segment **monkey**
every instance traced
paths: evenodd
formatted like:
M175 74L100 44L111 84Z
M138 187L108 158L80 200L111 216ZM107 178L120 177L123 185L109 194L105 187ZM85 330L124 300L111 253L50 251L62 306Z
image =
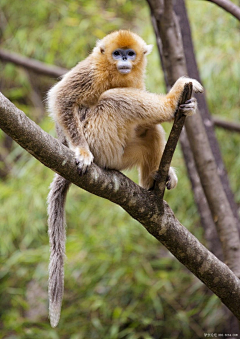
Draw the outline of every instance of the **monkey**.
M63 128L64 133L67 137L69 146L75 153L76 158L79 162L78 164L79 172L84 174L93 160L93 156L83 135L81 122L84 118L87 108L96 104L101 94L107 90L112 88L129 87L144 89L144 76L146 65L146 56L152 51L152 45L147 45L138 35L129 31L121 30L110 34L98 42L96 46L88 57L77 65L64 76L48 93L48 106L49 110L53 115L57 113L60 120L60 124Z
M181 77L166 96L146 92L144 82L146 63L146 56L152 51L152 46L147 44L137 35L129 31L121 31L111 33L97 43L91 54L66 74L48 93L48 105L51 115L55 121L58 136L61 142L69 147L75 154L77 170L80 175L84 175L93 161L100 167L109 169L122 170L136 166L139 170L139 182L142 187L149 189L153 186L154 178L160 162L165 145L165 135L161 123L172 120L177 109L185 84L192 82L194 92L202 92L203 88L195 79ZM56 174L48 196L48 220L51 251L49 269L49 312L51 327L57 326L60 316L64 283L65 227L64 205L70 182ZM186 115L192 115L196 110L196 100L192 98L180 106ZM170 168L167 189L175 188L178 179L173 168Z

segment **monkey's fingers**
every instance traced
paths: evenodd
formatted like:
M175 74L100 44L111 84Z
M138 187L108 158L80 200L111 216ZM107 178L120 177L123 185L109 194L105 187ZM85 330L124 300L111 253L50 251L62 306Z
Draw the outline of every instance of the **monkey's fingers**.
M77 170L79 175L84 175L87 171L89 167L93 161L93 157L92 153L88 150L84 148L78 147L75 151L75 161L77 166Z
M77 171L80 176L86 174L91 164L92 163L88 164L85 164L87 163L83 161L78 159L75 159L75 162L77 166Z
M185 103L180 105L179 108L182 114L187 115L185 116L190 116L196 113L197 105L197 100L194 98L190 98L192 99L187 100Z
M202 93L204 90L203 86L196 80L195 79L191 79L191 81L193 85L193 91L196 93Z
M80 176L86 174L89 166L87 166L83 163L85 162L80 161L77 159L75 159L75 162L77 166L77 171Z
M190 78L183 76L184 77L180 77L177 81L184 82L186 85L186 83L190 83L191 82L193 87L193 91L196 93L202 93L204 90L203 86L195 79Z

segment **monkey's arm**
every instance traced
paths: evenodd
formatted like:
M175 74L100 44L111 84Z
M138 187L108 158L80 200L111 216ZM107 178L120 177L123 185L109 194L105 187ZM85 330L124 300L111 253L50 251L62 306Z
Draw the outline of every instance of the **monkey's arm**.
M78 109L76 106L75 108L66 110L57 116L57 121L62 128L68 142L69 146L75 153L76 163L78 166L78 170L79 174L84 174L89 166L93 161L93 157L92 153L91 153L83 132L83 127L78 115Z
M76 162L78 166L78 170L79 174L84 174L89 166L93 160L93 156L89 149L88 143L87 143L83 132L83 128L81 120L86 112L87 108L81 107L81 108L77 105L72 97L63 93L63 95L59 95L59 85L55 85L49 92L48 97L48 105L52 116L56 123L57 129L60 130L61 137L60 140L62 143L64 139L66 144L75 152ZM59 137L59 130L58 135Z
M181 77L176 82L170 91L167 95L158 95L135 89L129 88L112 89L105 92L100 98L95 110L95 112L106 112L109 116L110 120L113 115L120 125L121 124L129 123L156 124L172 120L176 111L186 83L192 82L194 92L202 92L203 88L199 82L193 79L185 77ZM194 98L187 102L183 108L186 115L191 115L195 113L196 107L196 101Z

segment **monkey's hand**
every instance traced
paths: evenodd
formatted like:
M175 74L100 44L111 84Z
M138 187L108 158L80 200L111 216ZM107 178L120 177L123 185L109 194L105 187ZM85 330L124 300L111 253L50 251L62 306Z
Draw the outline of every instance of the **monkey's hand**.
M79 146L74 148L75 155L77 168L79 175L82 175L86 173L94 158L92 154L89 149L84 147Z
M170 99L171 103L175 103L176 107L176 109L175 114L178 109L178 107L181 111L181 113L187 116L190 116L196 113L197 107L197 102L195 98L190 98L192 99L188 100L183 104L179 105L185 86L186 85L191 83L193 92L197 93L201 93L203 92L203 88L202 86L197 80L183 76L178 79L175 83L167 96L168 100Z
M188 100L183 104L179 105L180 112L185 115L188 116L190 116L196 113L197 107L197 101L194 97Z

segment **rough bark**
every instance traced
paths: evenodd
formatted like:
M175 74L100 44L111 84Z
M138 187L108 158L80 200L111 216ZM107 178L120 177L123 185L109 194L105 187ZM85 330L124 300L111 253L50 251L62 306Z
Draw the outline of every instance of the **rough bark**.
M14 105L0 93L0 128L2 129L31 154L46 166L50 168L76 185L94 194L110 200L119 205L129 213L132 217L140 222L146 229L151 234L169 249L175 257L212 290L233 313L240 319L240 281L232 271L225 264L220 261L210 252L177 220L169 206L165 201L160 201L158 196L151 192L145 190L117 171L109 171L101 169L94 164L92 164L87 174L80 177L77 173L75 162L74 155L68 148L42 130L21 111L14 106ZM161 202L163 205L163 210L161 207Z
M238 277L240 277L240 246L239 237L236 220L231 209L227 198L218 175L217 167L205 131L200 114L196 114L195 119L189 118L185 122L186 130L194 157L196 165L205 194L222 244L225 261ZM162 59L166 73L166 77L168 80L168 84L172 85L180 76L187 74L186 62L184 54L180 31L176 16L173 11L172 1L168 0L161 1L153 0L148 0L152 14L155 18L158 37L161 39Z

